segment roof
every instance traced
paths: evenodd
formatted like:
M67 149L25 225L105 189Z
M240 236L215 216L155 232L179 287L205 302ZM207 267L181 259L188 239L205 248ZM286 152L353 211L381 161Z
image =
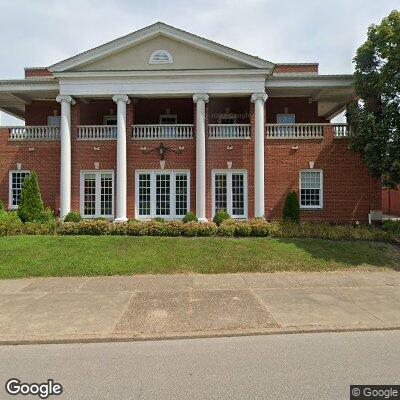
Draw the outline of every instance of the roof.
M50 72L61 72L79 65L94 61L122 50L135 44L144 41L157 35L163 35L191 45L217 55L246 64L255 68L265 68L273 70L274 64L268 61L228 47L204 38L166 24L161 22L156 23L94 48L64 60L49 67Z

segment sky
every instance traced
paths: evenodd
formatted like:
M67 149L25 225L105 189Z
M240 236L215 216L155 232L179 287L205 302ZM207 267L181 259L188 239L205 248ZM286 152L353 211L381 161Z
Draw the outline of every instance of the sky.
M275 62L319 62L321 74L353 73L352 59L358 46L365 42L368 25L378 23L394 9L400 8L399 0L252 0L226 0L220 1L202 0L182 1L168 0L148 1L118 0L107 1L83 0L0 0L1 23L0 28L0 79L23 79L24 67L47 66L156 22L160 21L247 53ZM2 113L1 125L17 124L18 120Z

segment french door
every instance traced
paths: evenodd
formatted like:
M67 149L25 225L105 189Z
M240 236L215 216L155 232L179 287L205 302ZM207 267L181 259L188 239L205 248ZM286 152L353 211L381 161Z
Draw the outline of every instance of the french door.
M144 170L136 172L136 217L140 219L146 219L158 217L169 219L173 219L182 218L189 210L190 201L189 198L189 189L190 185L189 178L189 171L165 170Z

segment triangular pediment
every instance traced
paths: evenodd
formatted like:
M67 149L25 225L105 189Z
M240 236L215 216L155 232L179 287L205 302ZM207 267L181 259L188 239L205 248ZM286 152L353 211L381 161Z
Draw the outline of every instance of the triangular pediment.
M266 69L273 69L273 64L261 59L218 44L172 27L162 23L157 23L148 27L61 62L50 67L52 72L75 71L129 71L152 70L235 69L261 68Z

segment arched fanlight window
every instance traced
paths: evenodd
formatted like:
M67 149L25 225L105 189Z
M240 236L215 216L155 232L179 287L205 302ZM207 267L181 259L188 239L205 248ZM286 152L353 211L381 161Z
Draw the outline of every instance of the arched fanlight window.
M149 64L158 64L171 63L173 62L171 54L168 51L164 50L155 50L151 55L149 59Z

